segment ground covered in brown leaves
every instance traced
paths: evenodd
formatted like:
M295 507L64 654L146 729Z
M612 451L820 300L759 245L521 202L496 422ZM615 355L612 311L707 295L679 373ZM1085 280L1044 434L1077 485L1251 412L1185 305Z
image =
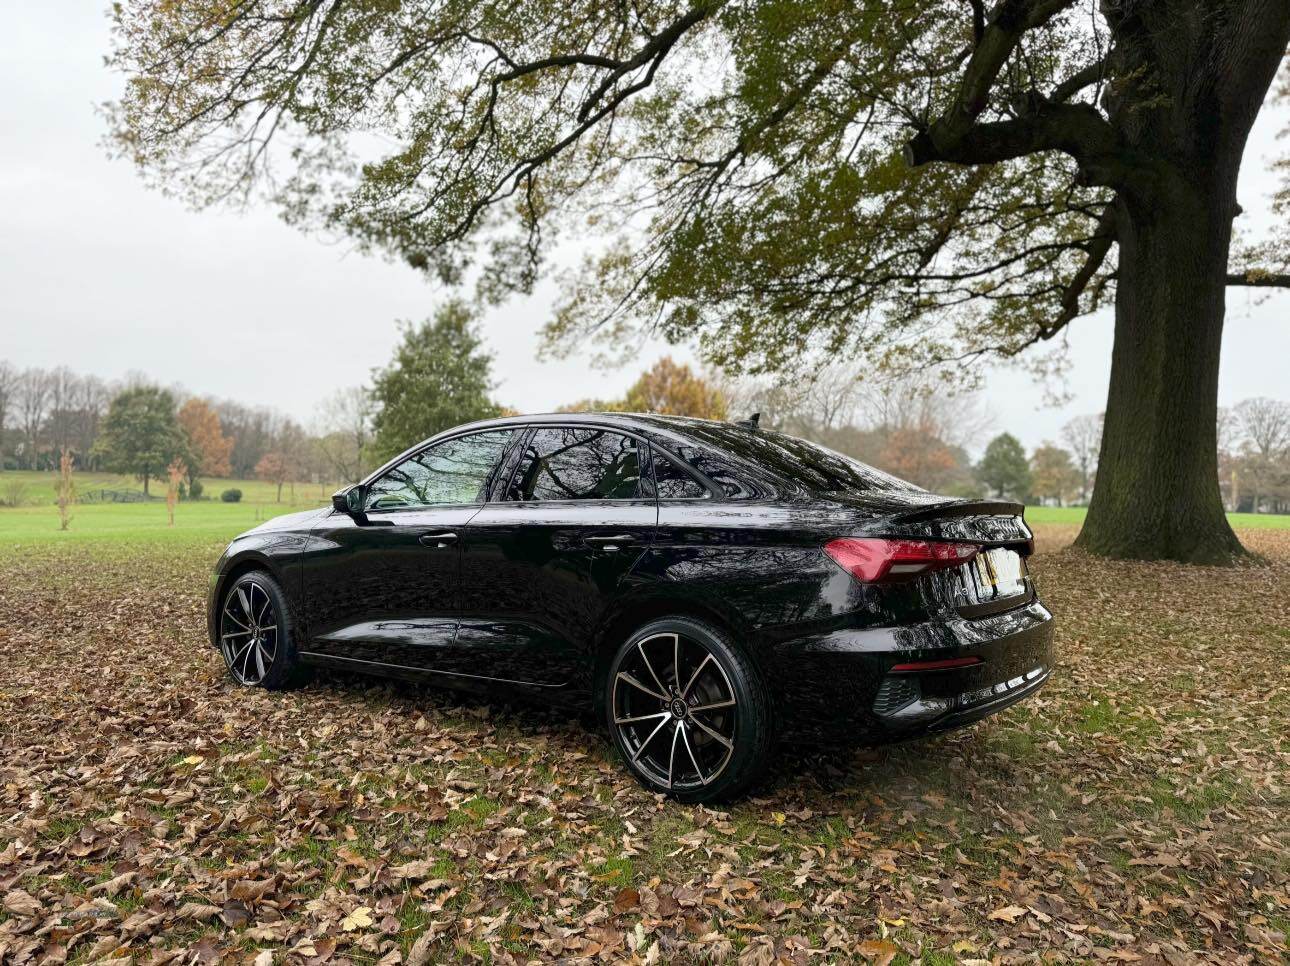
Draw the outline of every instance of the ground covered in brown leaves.
M284 695L232 689L203 634L203 597L214 545L109 543L0 549L0 961L100 960L404 961L574 959L940 962L983 960L1274 961L1287 957L1290 751L1285 724L1290 702L1290 532L1246 532L1268 564L1229 571L1100 561L1058 547L1068 532L1046 532L1035 566L1043 594L1059 617L1060 669L1040 697L968 730L884 752L820 758L787 755L758 795L723 812L677 805L643 792L615 763L607 741L591 726L564 716L354 678L327 675Z

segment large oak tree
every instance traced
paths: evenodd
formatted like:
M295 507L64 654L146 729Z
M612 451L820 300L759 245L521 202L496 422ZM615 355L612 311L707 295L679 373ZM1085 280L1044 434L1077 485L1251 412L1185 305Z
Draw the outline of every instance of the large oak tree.
M112 115L117 142L155 179L201 202L244 197L261 185L303 226L337 229L454 281L478 257L484 292L495 297L534 284L548 247L575 224L611 236L573 279L549 335L566 344L590 333L613 342L646 326L675 339L695 339L713 362L754 371L781 371L823 355L850 357L865 370L1016 356L1103 305L1115 306L1115 338L1098 483L1080 542L1105 555L1224 561L1242 552L1219 505L1215 444L1217 376L1227 285L1290 285L1280 246L1263 246L1259 263L1232 257L1236 186L1246 139L1290 40L1290 4L1282 0L815 0L693 0L654 2L439 0L403 4L364 0L128 0L117 7L114 61L130 80Z

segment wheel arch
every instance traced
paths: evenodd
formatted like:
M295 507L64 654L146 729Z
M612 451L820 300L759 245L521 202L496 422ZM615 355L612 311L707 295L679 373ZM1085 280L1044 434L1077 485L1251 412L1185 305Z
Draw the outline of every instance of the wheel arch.
M265 571L278 583L279 587L285 587L280 568L274 565L268 557L255 550L247 550L232 560L218 578L211 602L210 612L208 616L208 635L212 646L219 647L218 616L229 587L242 576L252 571Z
M687 597L651 596L625 601L607 617L595 639L594 648L593 675L591 686L593 710L598 715L603 712L605 696L605 676L615 652L631 632L650 622L669 617L694 619L714 626L738 640L750 629L738 614L712 603ZM756 661L751 649L742 648L750 659Z

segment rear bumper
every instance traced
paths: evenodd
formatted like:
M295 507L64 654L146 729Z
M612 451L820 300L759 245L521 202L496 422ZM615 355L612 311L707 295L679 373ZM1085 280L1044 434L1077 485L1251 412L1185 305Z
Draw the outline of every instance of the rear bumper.
M975 619L960 616L901 627L845 629L779 641L761 649L762 664L776 698L781 735L789 741L880 744L966 725L1033 695L1049 678L1053 665L1053 618L1038 598L1012 610ZM894 667L922 662L969 659L977 663L950 668L892 672Z

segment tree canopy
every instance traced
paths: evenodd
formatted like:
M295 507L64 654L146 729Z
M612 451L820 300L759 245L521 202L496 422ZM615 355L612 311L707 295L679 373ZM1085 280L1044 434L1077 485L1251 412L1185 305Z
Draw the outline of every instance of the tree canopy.
M1053 499L1062 504L1081 488L1081 476L1069 451L1046 441L1032 453L1031 460L1031 480L1030 493L1042 499Z
M896 362L1021 351L1114 297L1114 192L1148 173L1153 160L1134 154L1152 110L1181 95L1151 63L1158 16L1111 4L1095 15L1073 0L856 4L842 0L649 4L438 2L400 6L330 3L173 4L139 0L119 7L114 62L132 78L113 116L118 143L147 171L205 202L264 186L299 223L345 230L364 243L457 278L465 259L484 251L491 285L523 288L532 283L548 244L574 219L607 228L620 242L587 267L598 285L573 285L553 333L570 335L645 322L681 339L698 333L719 362L781 368L806 348L852 349ZM1264 57L1267 81L1285 46L1286 25L1256 2L1226 3L1215 16L1247 30L1248 57ZM1240 266L1250 283L1273 284L1288 266L1281 248L1261 248L1270 263ZM363 165L356 132L384 133L396 147ZM1229 108L1253 115L1267 85L1240 100L1234 77ZM274 160L292 165L280 183L265 180ZM1196 5L1157 3L1162 20ZM276 138L293 152L270 150Z
M977 467L977 475L993 495L1020 500L1026 499L1030 494L1032 482L1030 466L1021 442L1010 433L1002 433L990 441Z
M566 347L595 336L622 350L643 329L696 343L718 365L755 371L791 371L825 355L849 358L866 371L1008 356L1056 339L1079 316L1114 303L1118 328L1097 492L1082 541L1097 553L1219 560L1241 551L1221 513L1213 439L1225 285L1290 285L1290 245L1274 237L1231 250L1236 182L1247 136L1290 41L1290 6L1279 0L1170 0L1090 6L1073 0L933 0L916 4L843 0L672 0L646 5L438 0L401 5L261 0L236 5L133 0L116 6L113 62L129 81L111 116L116 143L155 180L200 202L246 197L262 187L298 225L336 230L455 283L476 259L485 298L531 289L559 238L600 231L603 243L569 279L548 337Z
M627 410L680 415L719 420L727 417L727 403L720 390L691 369L690 365L678 364L669 357L664 357L642 374L628 390L625 401Z
M191 452L191 458L187 465L189 485L200 476L211 477L227 477L231 471L229 458L232 451L234 440L223 433L219 417L210 403L195 396L184 402L177 414L178 421L187 437Z
M170 391L150 386L140 386L122 391L111 402L94 447L108 470L132 474L142 482L145 495L149 490L149 480L165 478L166 467L174 460L191 460L191 454L187 439L177 420L174 399Z

